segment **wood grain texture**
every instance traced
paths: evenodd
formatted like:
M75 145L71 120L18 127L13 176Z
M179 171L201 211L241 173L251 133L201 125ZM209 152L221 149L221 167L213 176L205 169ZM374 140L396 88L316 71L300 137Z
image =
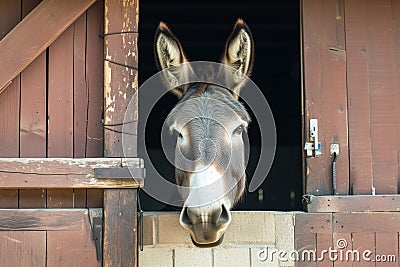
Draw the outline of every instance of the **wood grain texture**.
M394 211L400 211L400 196L396 195L352 195L348 196L315 196L311 198L311 203L307 205L307 212L326 212L330 213L335 212L371 212Z
M321 144L322 155L312 158L306 158L306 193L317 195L324 195L333 193L331 169L332 158L329 153L330 143L340 143L340 151L344 151L337 159L337 194L348 194L349 190L348 170L349 166L348 154L344 152L348 150L347 127L346 65L344 26L344 14L343 1L331 0L327 1L317 0L306 0L302 2L303 45L305 113L305 136L308 141L309 131L309 120L314 118L318 119L319 127L319 140Z
M359 251L360 253L364 253L364 251L370 251L374 253L375 251L375 234L372 232L365 232L363 233L352 233L352 249L355 250ZM360 257L360 261L357 261L353 262L353 266L356 267L373 267L375 266L375 262L371 261L368 260L368 258Z
M0 266L10 266L17 267L34 266L41 267L46 266L46 232L42 231L22 231L16 232L4 231L0 231Z
M398 193L399 173L399 154L398 149L399 143L400 121L399 110L400 96L398 89L400 84L398 63L399 58L396 44L400 41L397 30L400 26L399 19L399 1L346 1L346 40L348 48L348 70L349 118L350 157L351 167L350 173L352 186L354 194L366 194L370 193L383 194L394 194Z
M389 266L392 267L398 267L399 247L398 233L382 233L378 231L375 235L375 242L376 246L375 251L376 255L380 257L376 259L376 266L379 267ZM398 231L400 230L399 226Z
M86 157L102 157L104 152L103 147L104 140L103 137L103 127L102 122L104 90L103 89L103 67L104 41L99 35L99 30L104 23L104 1L99 1L87 10L87 47L91 48L86 50L86 73L88 96L87 116Z
M45 50L20 73L21 81L21 92L20 115L20 157L46 157L47 151L46 135L47 125L47 113L46 106L47 102L46 95L47 83L46 54ZM19 208L46 208L46 190L38 189L29 189L31 190L19 189ZM42 1L38 0L24 0L22 3L22 17L25 17Z
M332 214L324 213L300 213L295 215L295 229L296 233L307 234L311 233L326 234L332 234Z
M100 267L102 266L101 262L97 261L96 254L96 249L93 241L92 240L92 233L89 225L85 225L85 227L79 231L70 232L58 231L49 231L47 234L47 252L48 256L47 261L47 266L67 267L74 266L96 267Z
M117 189L108 189L104 191L104 231L103 258L104 266L137 266L137 250L138 246L137 239L137 203L136 198L137 194L137 190Z
M394 45L392 18L392 10L391 1L367 1L367 30L368 28L367 53L368 61L370 97L371 122L372 158L374 185L376 189L376 194L397 194L398 181L399 177L398 168L399 163L398 150L398 136L400 132L396 117L400 115L393 111L398 111L396 95L399 88L395 85L396 78L400 73L395 73L395 59L394 55L397 49Z
M337 251L336 256L335 254L336 258L334 261L334 266L341 267L352 267L354 262L358 260L356 258L353 260L353 254L351 253L352 249L352 242L351 233L333 233L332 236L333 236L332 245L333 249ZM354 257L357 257L356 254Z
M5 116L3 115L0 121L0 157L19 157L19 115L20 93L20 77L18 74L11 82L0 96L0 114L8 114ZM8 1L0 1L0 10L2 10L2 16L0 16L0 42L3 40L5 35L16 25L17 25L21 18L21 1L6 0ZM0 207L7 208L14 208L18 207L18 190L0 190Z
M312 267L317 266L317 264L315 260L316 254L305 253L305 251L316 251L317 249L317 234L313 233L297 233L295 229L295 245L294 247L298 254L299 255L298 262L296 262L296 266L301 267Z
M90 228L90 226L86 225L88 220L88 209L0 209L0 230L3 231L77 231L82 229L87 226Z
M333 232L338 233L355 233L374 232L391 233L395 233L399 232L400 226L400 213L396 212L375 212L371 213L357 212L352 213L333 213Z
M82 217L83 221L83 225L81 229L77 229L77 231L47 231L47 266L63 266L67 267L75 265L93 267L102 266L101 261L97 261L95 244L92 237L92 228L91 221L89 221L89 216L87 212L92 212L95 210L85 210L85 217ZM101 216L101 211L96 212L97 216Z
M72 25L58 38L53 42L49 48L49 53L48 66L49 70L48 75L48 122L47 153L48 157L73 157L74 144L73 139L74 100L73 96L74 70L73 57L74 47L74 26ZM47 192L47 206L50 208L73 207L74 199L73 189L49 189Z
M119 167L119 166L144 168L144 164L142 159L100 158L86 158L82 159L64 158L23 159L0 159L0 187L5 188L71 188L67 193L56 190L60 197L59 201L48 189L48 196L55 203L53 207L61 207L59 203L65 201L71 204L74 200L72 188L132 188L136 188L143 185L143 178L127 179L96 179L94 171L95 168Z
M46 52L43 52L40 56L29 65L21 74L21 96L20 119L20 157L26 158L35 157L46 157L47 152L46 133L47 127L46 98ZM46 208L46 192L41 189L35 189L27 190L21 189L19 192L19 208ZM25 10L25 14L30 10Z
M351 159L350 170L350 180L353 194L372 194L373 179L372 162L371 134L369 130L371 117L368 72L367 41L368 43L366 1L362 0L356 0L354 1L345 1L346 17L346 39L348 70L349 123L350 161Z
M95 0L83 0L85 1L75 0L71 1L45 0L40 4L20 23L5 37L0 41L0 51L8 51L1 54L0 61L0 73L2 73L0 80L0 92L4 89L5 85L15 77L38 56L80 16ZM25 46L29 44L28 48Z
M104 49L105 53L104 68L104 122L105 126L104 137L104 157L136 156L137 152L136 142L132 142L132 146L122 148L122 127L116 127L112 125L121 125L124 121L125 114L128 106L138 87L137 67L138 67L137 37L138 23L138 1L134 0L121 3L115 1L105 0L104 29ZM104 193L104 221L103 262L104 266L137 266L138 251L137 247L137 215L136 190L115 189L106 189ZM137 119L137 98L134 103L136 107L135 112L129 113L128 121ZM112 34L123 32L123 34ZM136 136L132 137L136 141Z
M88 86L86 76L86 57L87 41L86 36L87 32L86 23L87 18L84 12L76 21L73 25L73 95L73 156L77 158L82 158L86 157L86 146L87 124L87 120L88 92L87 88Z
M123 152L122 143L122 126L117 127L111 126L117 124L119 125L124 122L125 112L131 100L138 88L137 66L138 67L137 36L138 10L138 1L129 1L123 6L116 2L107 0L105 1L104 32L105 36L104 41L105 58L104 65L104 122L106 126L104 133L104 157L110 157L121 156L125 152L126 156L133 157L137 155L137 147L126 148ZM129 115L133 118L128 117L128 120L137 118L137 112ZM107 34L116 32L127 32L124 34Z
M316 256L317 266L320 267L328 267L339 266L335 261L335 265L334 266L334 261L332 261L328 254L329 248L333 248L333 237L331 233L328 234L325 233L321 234L316 234Z

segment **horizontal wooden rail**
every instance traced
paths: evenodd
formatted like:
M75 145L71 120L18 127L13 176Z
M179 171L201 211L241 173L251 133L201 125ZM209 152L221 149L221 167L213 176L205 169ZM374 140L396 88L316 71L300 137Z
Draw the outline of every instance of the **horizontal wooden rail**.
M400 195L352 195L344 196L333 195L329 196L308 196L307 212L323 212L327 213L338 212L373 212L396 211L400 211Z
M93 218L93 214L101 217L102 213L101 209L23 209L0 209L0 231L80 231L90 225L89 217Z
M0 158L0 189L23 188L136 188L143 187L144 183L144 177L135 177L134 174L145 172L138 172L137 169L144 169L143 159L138 158L85 158L81 159L73 158ZM108 179L103 178L97 179L95 175L95 169L106 169L109 168L113 170L120 168L126 170L126 168L131 169L132 178L116 178L112 176Z

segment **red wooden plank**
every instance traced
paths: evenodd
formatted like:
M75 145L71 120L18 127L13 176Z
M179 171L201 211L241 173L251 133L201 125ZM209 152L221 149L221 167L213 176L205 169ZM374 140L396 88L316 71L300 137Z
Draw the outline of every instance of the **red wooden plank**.
M21 232L0 231L0 266L12 266L18 267L29 266L46 267L46 232L31 231Z
M134 93L138 89L137 73L135 69L123 67L111 62L116 62L137 68L137 34L133 33L138 30L138 1L132 1L128 3L124 3L107 0L105 1L104 28L105 37L104 42L105 57L104 66L104 125L123 123L127 107ZM103 261L105 266L137 266L137 215L136 198L137 190L104 190L104 222ZM127 156L122 149L122 134L115 131L106 130L104 134L104 157ZM132 147L128 156L136 155L137 147ZM125 32L125 34L113 34L111 33ZM120 216L121 212L125 215Z
M48 157L73 157L73 71L73 27L69 27L49 48L48 99Z
M397 49L400 45L400 30L393 31L394 42L394 46L396 49L394 50L395 70L397 74L395 77L395 87L398 88L400 87L400 53L398 49ZM392 23L394 29L400 29L400 1L392 1ZM396 106L397 110L396 110L395 114L400 114L400 94L399 90L396 90ZM397 131L400 132L400 116L398 115L396 116L397 122L396 120L397 126ZM400 193L400 175L398 178L398 193ZM398 134L397 139L397 143L400 144L400 134ZM398 162L398 169L398 173L400 173L400 165Z
M353 263L353 267L373 267L375 266L375 262L369 259L372 259L371 255L373 256L375 253L375 234L372 232L365 232L363 233L352 233L352 248L360 253L361 257L360 256L360 261L354 262ZM370 255L370 253L374 253L372 254Z
M74 124L73 135L74 157L81 158L86 157L86 143L87 121L87 110L88 98L86 74L86 58L85 53L87 48L86 43L86 37L87 33L86 24L87 16L86 18L86 12L80 16L74 24L73 30L74 52L73 64L74 86L74 105L73 116ZM74 199L73 207L86 207L87 198L86 193L86 189L73 189L73 201Z
M306 234L307 233L311 233L328 234L332 233L332 214L328 213L298 213L295 217L295 225L296 233Z
M88 208L98 208L103 207L104 194L104 190L100 189L87 189L87 202L86 204Z
M86 12L81 16L80 16L74 24L73 31L73 74L74 98L73 102L74 106L73 114L74 124L73 140L74 146L74 157L81 158L86 157L86 143L87 121L87 116L88 94L87 88L88 86L86 78L86 24Z
M370 124L370 103L368 73L367 43L368 41L366 3L364 0L355 0L353 1L345 1L346 19L346 36L348 85L349 111L349 122L350 162L350 176L353 194L371 194L372 190L372 158L371 145Z
M86 139L87 146L86 151L86 157L103 157L103 128L102 123L103 105L103 59L103 40L97 33L98 25L104 25L104 1L99 1L87 10L87 45L91 49L87 49L86 58L86 72L88 83L88 90L89 98L87 110L88 116ZM87 189L87 207L103 207L103 198L104 192L100 189Z
M346 60L344 39L344 15L342 1L331 0L327 1L317 0L306 0L302 2L303 22L303 49L304 71L306 128L308 132L304 135L308 139L309 119L316 118L319 123L319 139L321 143L322 154L318 157L306 159L307 169L306 192L315 195L332 194L331 168L332 158L329 154L330 143L339 143L342 152L337 159L337 194L347 194L349 189L348 176L348 154L344 152L348 151L347 130L347 107L346 84Z
M20 120L20 157L46 157L47 150L46 137L47 114L46 113L46 51L37 57L25 70L21 72L21 97ZM46 190L37 189L26 190L22 189L19 192L19 208L46 208ZM38 0L24 0L22 3L22 17L24 17L36 7L42 1Z
M42 53L39 57L28 66L21 74L21 116L20 137L21 147L20 149L21 157L46 157L46 90L46 53Z
M297 263L296 261L296 266L301 267L310 267L317 266L317 262L314 259L316 258L316 254L312 254L312 251L316 251L317 247L317 234L311 234L295 233L295 251L297 251L299 257Z
M376 254L376 259L375 257L377 267L387 267L385 266L393 267L397 267L399 258L399 247L398 232L390 233L382 233L378 232L375 234ZM400 230L400 227L397 229Z
M48 95L48 157L73 157L73 65L73 46L74 48L73 24L49 47L49 52ZM58 207L73 207L74 197L72 189L49 189L47 193L47 206L51 208Z
M367 22L368 36L368 62L370 93L371 125L372 155L374 185L377 194L397 193L398 165L398 129L396 116L393 112L396 108L396 92L398 89L395 85L395 79L397 74L395 71L394 48L391 1L386 0L384 1L367 1L366 9L368 18Z
M352 243L351 234L349 233L333 233L333 249L337 251L335 254L333 262L335 267L351 267L353 266L353 262L357 261L358 257L358 255L354 255L352 252Z
M400 195L395 195L362 195L340 196L315 196L311 197L311 202L307 206L307 211L310 212L364 212L368 211L370 212L395 211L399 211L400 203Z
M95 244L92 238L91 224L90 224L88 215L82 218L84 223L78 231L68 232L70 231L47 231L47 266L63 266L67 267L72 266L76 266L79 260L79 266L95 267L102 266L101 262L97 261Z
M87 141L86 157L103 157L103 128L102 124L103 104L103 55L104 51L103 44L103 40L98 33L98 27L103 24L104 14L103 15L104 7L104 1L99 1L87 10L87 45L90 49L86 49L86 73L87 77L89 98L87 114L88 114L87 137L86 143Z
M333 218L333 232L338 233L351 233L374 232L383 232L390 233L397 232L400 228L400 212L380 212L368 213L360 212L362 213L355 212L353 213L334 213Z
M19 157L19 122L20 78L18 75L0 96L0 114L6 114L6 116L3 115L0 121L0 157ZM21 20L21 1L8 0L6 1L0 1L0 9L2 14L0 17L0 40ZM0 207L7 208L14 208L18 207L18 190L0 190Z
M0 192L0 208L17 208L18 206L18 190L10 189L1 189Z
M86 225L85 228L80 231L71 232L53 231L49 231L47 234L47 266L68 267L74 266L97 267L102 266L101 262L98 262L96 256L96 249L93 241L92 240L92 233L90 230L90 225Z
M328 234L324 233L325 234L316 234L317 238L316 252L317 258L317 266L322 267L333 267L334 263L329 256L329 249L333 247L332 244L332 235L333 234L329 233Z
M88 225L87 224L89 213L87 209L0 209L0 231L79 231Z

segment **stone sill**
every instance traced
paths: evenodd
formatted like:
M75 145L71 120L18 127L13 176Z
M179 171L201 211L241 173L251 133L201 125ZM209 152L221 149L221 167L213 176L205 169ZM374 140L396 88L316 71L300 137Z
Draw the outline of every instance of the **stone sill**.
M232 214L232 222L225 234L225 238L221 246L240 247L244 245L248 246L253 245L257 246L262 245L274 245L284 242L282 245L292 247L294 242L294 216L296 212L281 212L259 211L234 211ZM166 246L178 246L193 247L189 234L179 225L179 212L144 212L144 245L161 247Z

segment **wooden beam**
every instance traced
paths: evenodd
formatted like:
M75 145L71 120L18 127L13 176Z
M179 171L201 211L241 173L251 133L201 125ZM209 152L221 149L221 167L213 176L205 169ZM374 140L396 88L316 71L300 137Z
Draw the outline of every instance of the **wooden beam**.
M88 209L0 209L0 231L80 231L89 225L88 218L89 218Z
M119 158L86 158L82 159L68 158L31 158L27 159L19 158L2 158L0 161L0 187L3 188L138 188L143 186L143 177L139 177L132 179L95 179L95 168L118 168L122 167L139 168L143 168L143 160L136 158L127 159Z
M105 125L104 138L104 157L137 157L137 151L136 140L137 128L130 130L131 136L131 146L122 147L122 127L117 127L123 123L129 103L133 100L135 107L134 112L129 113L126 121L137 122L137 90L138 86L137 69L137 62L138 0L120 1L105 0L104 27L104 49L105 53L104 68L104 121ZM103 251L103 266L137 266L138 247L137 242L137 190L119 189L105 189L104 194L104 228Z
M400 211L400 195L350 195L348 196L311 196L310 202L307 206L307 212L321 212L325 213L340 212L370 212L393 211L397 212Z
M356 213L333 213L333 233L359 233L376 232L380 232L391 233L395 235L399 232L400 226L400 212L370 212L368 213L364 212Z
M35 59L59 36L84 12L97 0L44 0L31 12L0 41L0 93L5 89L6 85L10 84L12 79L18 75L23 70Z

